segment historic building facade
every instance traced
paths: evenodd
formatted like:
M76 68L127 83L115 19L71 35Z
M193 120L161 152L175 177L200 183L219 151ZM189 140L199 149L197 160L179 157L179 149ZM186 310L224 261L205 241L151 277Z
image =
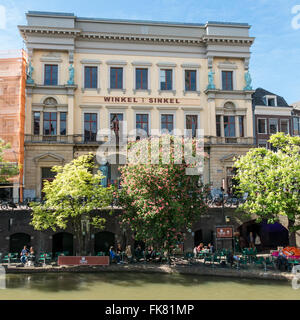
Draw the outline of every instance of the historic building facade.
M294 134L297 122L292 119L292 115L293 107L288 105L284 98L280 96L270 92L262 88L257 88L253 94L253 101L254 119L255 123L254 128L255 131L254 134L256 138L256 146L261 147L272 148L268 141L271 135L279 132L283 132L290 135Z
M24 134L25 112L25 87L26 75L25 71L26 67L26 53L22 50L14 50L10 51L0 51L0 139L10 144L11 148L4 151L4 159L14 165L20 165L20 171L19 175L9 179L9 183L5 185L0 185L0 200L9 200L13 199L16 203L21 199L22 201L23 191L23 180L24 158Z
M25 197L40 198L43 180L53 178L50 168L54 165L63 164L84 153L97 151L100 144L109 140L107 130L117 127L120 131L124 130L137 137L141 129L149 136L155 129L159 133L164 131L184 133L189 128L194 136L197 129L203 129L205 150L209 156L205 161L203 180L216 188L221 187L224 178L226 188L230 187L234 157L246 153L253 144L253 126L251 96L252 92L249 72L250 48L254 40L249 34L249 24L210 22L203 24L136 21L83 18L64 13L27 12L27 26L18 26L26 44L30 63L28 67L25 136ZM118 178L118 165L111 164L108 171L108 180L115 182Z

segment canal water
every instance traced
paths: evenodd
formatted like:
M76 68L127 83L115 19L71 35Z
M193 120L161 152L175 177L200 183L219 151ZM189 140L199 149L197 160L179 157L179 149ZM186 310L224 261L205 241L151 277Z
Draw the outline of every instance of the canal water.
M6 289L0 289L0 299L69 299L92 300L96 299L115 300L127 299L134 300L151 299L149 300L170 299L214 300L221 299L231 300L235 299L252 300L250 299L269 300L300 299L300 290L293 289L290 282L278 281L235 279L228 278L172 274L126 273L127 272L113 273L100 272L102 273L76 273L20 274L6 274Z

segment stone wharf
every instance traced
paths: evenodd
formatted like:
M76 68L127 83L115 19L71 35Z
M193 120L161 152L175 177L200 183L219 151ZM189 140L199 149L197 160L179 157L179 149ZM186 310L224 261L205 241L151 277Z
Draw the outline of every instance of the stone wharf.
M176 98L145 98L127 97L104 97L104 102L123 103L152 103L171 104L179 104L180 102L180 100Z

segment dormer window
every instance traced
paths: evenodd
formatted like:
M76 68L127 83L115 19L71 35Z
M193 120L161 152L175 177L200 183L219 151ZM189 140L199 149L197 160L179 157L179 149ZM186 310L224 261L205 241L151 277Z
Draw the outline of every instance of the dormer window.
M275 96L266 96L264 97L265 103L268 106L277 106L277 97Z

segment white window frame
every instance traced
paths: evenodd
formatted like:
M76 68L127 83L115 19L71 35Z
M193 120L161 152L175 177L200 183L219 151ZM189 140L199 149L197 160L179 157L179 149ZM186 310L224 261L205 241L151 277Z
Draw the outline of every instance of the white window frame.
M43 86L49 86L53 87L58 86L60 85L60 81L61 63L60 63L56 61L46 61L42 63L42 82ZM58 66L57 77L57 85L51 85L45 84L45 65L56 65Z
M268 134L267 122L267 118L257 118L257 133L260 134ZM259 133L259 120L265 120L265 132L261 133L260 131Z
M293 116L292 119L292 129L293 127L292 135L295 136L299 136L300 134L300 117L298 116ZM298 135L296 135L294 134L296 127L295 129L294 123L294 119L296 119L298 128L297 127L298 133Z
M288 132L284 134L289 134L290 132L290 130L289 119L280 119L280 132L283 132L281 128L281 124L284 120L285 121L287 122L287 126Z
M200 112L196 112L186 111L184 113L184 134L185 138L187 135L187 131L186 133L187 128L186 121L186 116L189 115L196 115L197 117L197 128L200 129ZM198 133L196 130L196 137L198 137Z
M136 65L135 63L133 70L134 87L133 91L135 95L136 92L148 92L148 94L151 94L151 85L150 87L151 82L150 73L150 69L148 64L146 65ZM146 89L137 89L136 86L136 69L147 69L147 74L148 88Z
M220 71L220 90L224 91L229 92L236 90L237 86L236 79L236 72L233 68L227 67L229 68L222 68ZM232 90L225 90L223 89L222 74L223 71L231 71L232 73L232 84L233 86Z
M82 83L81 89L83 93L86 91L97 91L97 93L99 93L101 89L100 86L100 66L101 62L92 62L90 63L81 61L82 65L82 75L81 79ZM85 88L85 67L97 67L97 88Z
M159 68L158 77L159 91L158 89L159 94L164 93L172 92L175 96L176 92L175 87L176 89L175 82L175 67L167 66L162 66L160 67ZM161 90L160 81L160 75L162 70L172 70L172 89L170 90Z
M136 123L136 118L137 114L147 114L148 116L148 135L150 138L151 134L151 111L139 110L135 110L134 113L134 129L137 130Z
M278 122L278 118L269 118L268 129L270 135L274 134L275 133L271 133L270 126L270 120L276 120L277 122L276 134L278 131L279 133Z
M160 110L159 113L159 130L160 134L164 134L162 132L162 115L173 115L173 132L169 133L171 134L174 134L174 129L175 131L177 127L176 126L176 111L164 110Z
M272 107L277 106L277 96L275 95L265 95L263 98L266 105L267 106ZM273 106L269 106L268 104L268 100L270 99L274 99L274 100L275 105Z
M199 96L200 94L200 67L201 67L200 65L188 64L182 64L181 66L183 70L183 93L185 96L188 92L188 94L197 93ZM196 90L194 91L190 91L186 90L185 85L185 72L189 70L194 71L196 71Z
M125 61L107 61L106 63L108 66L108 75L107 73L108 80L108 84L107 88L109 95L111 92L112 91L122 91L125 95L126 91L126 85L125 81L126 77L126 68L127 62ZM122 87L121 89L115 88L110 88L110 80L111 68L121 68L123 69L122 76L123 74L122 81Z
M84 117L85 113L96 113L97 115L97 129L96 140L97 142L98 133L100 129L100 112L99 108L87 108L83 110L81 115L82 119L82 137L84 142Z

